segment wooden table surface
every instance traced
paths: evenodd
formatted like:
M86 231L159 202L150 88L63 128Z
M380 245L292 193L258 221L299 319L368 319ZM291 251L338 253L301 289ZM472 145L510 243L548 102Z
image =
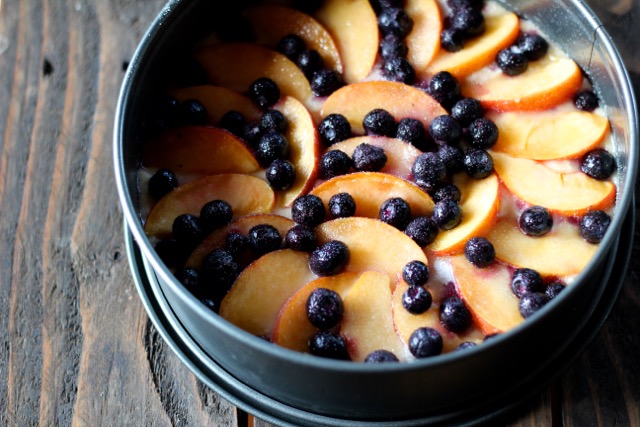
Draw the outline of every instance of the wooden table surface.
M117 94L127 65L139 40L165 0L0 0L0 271L0 425L31 426L223 426L265 425L237 409L203 385L169 350L151 324L136 293L127 262L112 163L112 131ZM554 385L504 422L511 425L640 426L640 331L639 246L636 234L631 266L613 313L591 346ZM623 45L639 34L636 30L618 40Z

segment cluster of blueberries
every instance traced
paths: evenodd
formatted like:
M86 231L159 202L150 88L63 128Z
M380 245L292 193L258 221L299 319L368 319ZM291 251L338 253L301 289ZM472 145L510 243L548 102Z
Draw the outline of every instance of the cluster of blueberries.
M451 10L451 14L446 17L443 30L440 38L442 47L449 52L455 52L462 49L466 40L476 37L484 33L485 29L485 22L482 10L484 4L484 0L448 0L448 4Z

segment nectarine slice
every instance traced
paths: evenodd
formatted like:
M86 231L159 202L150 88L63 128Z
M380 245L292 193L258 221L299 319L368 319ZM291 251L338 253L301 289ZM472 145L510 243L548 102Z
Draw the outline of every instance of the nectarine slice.
M387 199L395 197L403 198L410 206L412 216L430 216L434 205L430 196L416 185L395 176L378 172L358 172L332 178L313 189L311 193L321 198L326 206L332 196L336 194L346 192L354 198L356 205L355 217L379 218L380 207Z
M362 123L365 116L373 109L381 108L386 110L393 115L396 120L404 118L414 118L420 120L427 128L433 118L447 113L440 104L426 93L416 88L398 82L382 81L368 81L344 86L328 97L321 111L322 118L335 113L344 115L350 123L352 131L357 134L365 133Z
M317 277L308 269L309 254L288 249L284 249L269 253L261 257L242 271L221 303L219 312L220 316L237 326L250 333L261 337L270 337L279 312L288 299L303 286Z
M262 112L259 107L247 97L237 92L221 86L207 85L199 85L174 90L169 94L174 97L180 102L192 99L198 100L206 109L210 123L217 126L224 114L230 111L235 111L240 112L248 121L260 119Z
M404 8L406 12L413 21L413 27L411 32L407 36L404 41L408 49L407 59L411 63L418 74L422 72L437 54L440 48L440 34L442 30L442 16L440 9L436 0L407 0Z
M253 213L267 213L271 211L275 203L275 196L273 191L265 181L248 175L240 174L222 174L203 177L180 186L166 195L155 204L147 218L145 225L146 235L161 238L171 235L173 222L179 215L188 213L198 215L203 205L213 200L224 200L231 205L235 218Z
M543 206L552 211L567 215L580 215L591 209L606 209L614 203L616 188L612 182L596 180L581 172L565 173L555 171L536 161L512 157L501 153L493 152L494 168L501 180L510 191L519 198L530 204Z

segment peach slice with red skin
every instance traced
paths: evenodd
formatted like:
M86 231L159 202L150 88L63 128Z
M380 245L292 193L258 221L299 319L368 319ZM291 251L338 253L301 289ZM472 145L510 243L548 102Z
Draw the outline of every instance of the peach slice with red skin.
M451 264L458 291L471 312L475 322L486 335L505 332L519 325L524 320L519 311L519 300L513 293L511 289L511 273L509 268L498 263L494 263L490 266L482 269L477 268L467 261L464 255L458 255L451 258Z
M335 177L314 188L311 193L321 198L327 206L331 197L336 194L346 192L354 198L356 206L355 217L379 218L380 207L389 198L399 197L405 200L410 206L412 216L430 216L434 205L430 196L416 185L395 176L378 172L358 172Z
M344 299L352 286L360 277L360 273L347 272L333 276L321 277L305 285L292 296L281 309L275 324L272 335L272 341L277 344L296 351L304 352L308 352L308 343L312 336L320 330L311 324L307 316L306 305L308 299L310 295L315 289L322 288L328 289L337 293Z
M615 200L616 188L614 184L608 181L598 181L581 172L567 173L555 171L536 161L512 157L498 152L492 152L495 170L503 183L514 195L530 204L543 206L551 211L567 215L581 215L592 209L605 209L611 206Z
M368 0L326 0L320 9L316 11L315 16L331 34L337 46L341 56L343 67L344 82L351 83L359 82L368 76L374 65L377 57L379 38L377 18Z
M262 112L256 104L247 97L237 92L221 86L207 85L199 85L174 90L169 94L174 97L180 102L192 99L199 101L206 109L210 123L214 125L218 125L222 117L229 111L236 111L240 113L249 121L256 120L261 117Z
M270 337L279 312L288 299L305 285L317 277L308 269L309 254L288 249L283 249L265 254L242 271L221 303L219 312L220 316L237 326L250 333L261 337Z
M580 89L583 79L581 70L573 60L565 58L553 58L548 56L540 60L530 63L527 71L517 76L508 76L500 72L493 74L487 78L471 78L461 83L461 90L464 96L478 99L485 109L499 111L528 111L549 109L571 99L574 94Z
M364 142L384 149L387 157L387 161L385 165L379 172L393 175L407 180L411 178L412 174L411 168L416 159L423 152L410 144L399 139L380 136L362 136L358 137L354 137L332 145L325 151L338 150L342 151L351 157L356 147Z
M406 12L413 21L413 26L412 30L405 39L408 50L407 59L412 64L418 75L422 73L438 52L440 48L440 36L442 29L442 15L440 9L436 0L407 0L404 8Z
M581 111L568 111L564 112L550 111L543 112L521 112L489 113L486 117L494 121L499 129L499 137L492 149L515 157L527 158L533 160L547 160L573 158L579 157L600 144L607 134L609 129L609 123L606 118L593 113Z
M228 173L250 174L260 170L260 165L246 145L238 138L229 132L219 128L200 126L188 126L165 131L157 138L146 143L143 148L142 155L143 166L149 168L167 168L175 173L201 176Z
M171 234L173 222L178 215L187 214L199 215L202 206L212 200L224 200L231 205L235 218L254 213L267 213L271 211L275 203L275 196L273 191L265 181L248 175L240 174L221 174L203 177L180 186L166 195L156 203L149 214L145 223L145 231L147 235L159 238L167 237Z
M308 49L316 50L322 57L326 67L342 73L343 69L339 52L335 42L330 34L317 20L303 12L288 7L272 4L251 6L245 12L245 17L249 20L256 35L258 43L262 43L272 48L276 48L280 40L285 36L295 34L304 40Z
M426 93L416 88L398 82L382 81L368 81L344 86L328 97L321 111L321 116L325 117L335 113L344 115L350 123L353 132L357 134L365 133L362 123L365 116L371 111L378 108L384 109L391 113L397 121L403 118L414 118L421 121L427 128L434 117L447 114L447 112L439 103Z
M456 52L448 52L442 49L426 69L431 75L441 71L448 71L459 79L463 78L475 72L492 63L500 50L509 47L517 38L519 31L519 19L514 13L508 12L506 14L486 17L486 30L481 36L467 41L462 49Z

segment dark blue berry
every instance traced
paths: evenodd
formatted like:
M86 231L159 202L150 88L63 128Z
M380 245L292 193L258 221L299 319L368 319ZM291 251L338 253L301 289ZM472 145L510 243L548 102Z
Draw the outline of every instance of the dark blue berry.
M232 256L236 257L244 252L249 246L249 241L248 237L237 231L230 231L225 238L225 243L224 247Z
M201 125L206 124L208 117L207 111L203 104L197 100L193 99L189 99L180 103L179 108L179 115L182 123L190 125Z
M464 303L462 299L456 296L454 296L446 299L441 303L439 317L441 323L447 330L458 333L465 331L471 324L472 320L471 313Z
M461 343L453 350L456 351L461 351L474 348L477 347L477 344L473 342L467 341Z
M460 86L456 78L452 74L447 71L441 71L434 75L428 83L426 90L428 94L446 108L450 108L460 97Z
M410 221L404 231L404 233L408 236L421 247L425 247L434 241L438 234L439 230L433 219L426 217L417 217Z
M291 212L292 218L296 223L305 225L310 227L314 227L322 223L325 219L326 214L325 207L322 201L318 196L308 194L299 197L293 202Z
M490 175L493 170L494 164L493 159L487 151L483 149L472 148L467 151L464 158L464 168L468 175L476 179L483 179Z
M403 268L402 274L404 281L411 286L424 286L427 282L429 278L429 269L427 265L421 261L417 260L408 262Z
M381 170L385 165L387 161L387 157L383 148L366 143L362 143L355 148L352 156L354 168L359 171L363 171L372 172Z
M401 8L383 8L378 17L378 25L381 32L384 35L392 34L402 38L406 37L411 31L413 27L413 21L405 11Z
M399 121L397 125L396 138L404 141L423 151L427 151L428 146L427 141L427 134L423 123L419 120L412 118L404 118Z
M604 237L611 222L611 217L603 211L599 210L590 210L580 219L580 234L583 239L590 243L599 243Z
M340 150L330 150L323 154L320 160L320 177L323 179L330 179L337 176L343 175L348 173L353 165L353 160L347 154Z
M309 79L313 78L313 73L323 68L324 66L324 62L322 56L315 50L310 49L302 52L298 57L296 63L305 76Z
M422 286L411 286L403 293L402 300L402 306L408 311L413 314L422 314L430 308L432 304L432 296L430 292Z
M364 359L364 363L382 363L397 362L400 360L393 353L387 350L376 350L368 354Z
M240 272L240 268L230 253L224 249L215 249L203 259L202 270L206 280L211 283L216 291L226 292L234 282Z
M367 135L376 135L392 137L395 136L397 129L397 124L394 117L387 111L383 109L374 109L365 115L363 122L363 127Z
M469 141L472 147L483 149L491 148L497 141L499 134L498 128L493 121L486 118L478 118L471 122L468 127L468 131Z
M524 73L528 67L528 61L525 55L522 53L517 52L510 48L506 48L499 51L496 57L496 63L503 73L509 76L515 76Z
M441 354L443 346L443 341L439 332L433 328L423 327L414 331L410 336L408 346L410 351L415 358L424 358L434 356Z
M160 259L169 267L176 267L182 265L186 260L190 253L191 248L187 247L181 242L174 237L170 237L161 240L156 244L154 248Z
M474 98L463 98L456 102L451 109L451 116L457 120L463 127L467 127L475 120L483 117L485 113L480 101Z
M221 128L227 130L237 136L243 137L243 132L246 122L245 118L241 112L235 111L228 111L222 116L218 125Z
M156 199L159 199L163 197L178 186L178 181L176 175L171 171L167 169L160 169L150 178L148 186L149 192L152 197Z
M312 291L307 300L306 305L306 311L307 317L312 325L322 330L330 329L338 325L342 318L344 311L344 307L342 299L339 294L332 290L324 288L317 288Z
M585 90L576 94L574 98L574 104L579 110L590 112L595 110L599 105L599 100L597 96L593 91L589 90Z
M465 36L464 32L458 29L448 27L443 29L440 35L440 42L442 48L449 52L455 52L459 51L463 48Z
M540 35L532 33L526 33L520 35L516 41L512 49L524 54L529 61L535 61L540 59L545 56L548 50L548 42Z
M172 235L178 240L188 246L195 246L205 237L205 231L200 222L199 218L191 214L182 214L175 218L172 225Z
M447 0L447 3L451 9L455 10L461 8L474 8L480 10L484 7L484 0Z
M200 300L203 305L212 311L217 313L218 311L218 306L214 300L215 299L209 298L204 298Z
M256 160L264 167L269 166L274 160L286 158L288 150L288 141L281 133L271 131L265 134L261 137L255 152Z
M421 154L417 157L412 167L413 179L419 186L428 190L438 188L446 178L447 170L444 163L437 154L430 152Z
M532 206L523 211L519 218L519 228L524 234L535 237L541 236L547 234L552 229L553 223L553 218L547 209L541 206Z
M312 272L319 276L330 276L340 273L344 268L349 259L349 249L344 243L336 240L332 240L317 248L312 253L309 262L309 267Z
M442 115L434 118L429 125L429 132L434 141L440 144L455 145L460 142L462 135L462 128L459 123L459 122L449 115Z
M345 341L340 335L327 331L321 331L313 335L308 344L310 353L313 355L326 358L341 360L349 360L349 357Z
M396 35L391 34L383 37L380 43L379 50L380 56L385 60L390 60L394 58L406 58L408 51L408 49L402 38Z
M604 180L608 179L614 172L616 168L616 162L614 157L607 150L600 148L589 151L582 159L581 166L582 172L595 179Z
M565 284L559 281L556 281L551 283L547 286L545 290L545 294L549 300L551 300L555 298L566 288Z
M277 191L286 190L292 186L296 177L295 167L288 160L276 159L266 168L266 178L271 188Z
M325 145L329 146L347 139L351 137L351 126L348 120L342 114L330 114L322 120L318 126L318 131Z
M271 225L267 224L260 224L251 228L248 233L248 241L251 248L258 256L280 249L282 246L282 237L277 229Z
M462 221L462 212L459 205L456 201L449 199L444 199L435 203L432 214L432 219L439 228L443 230L449 230L454 228Z
M228 224L232 220L233 216L232 208L229 203L223 200L214 200L207 203L201 208L200 215L200 222L207 231L211 231L222 227Z
M266 111L265 111L261 118L260 123L260 127L263 133L265 133L273 131L277 132L282 133L286 132L288 125L288 121L280 111L271 109Z
M258 121L245 124L242 130L242 137L249 146L253 147L257 147L263 134Z
M402 8L404 4L404 0L370 0L370 4L378 16L383 9L392 8Z
M467 7L462 7L454 10L450 19L450 27L463 32L468 37L474 37L482 34L485 30L485 22L484 17L481 11L475 8Z
M344 82L341 76L338 72L324 68L314 72L311 79L311 87L314 94L323 97L328 96L343 86L344 86Z
M280 89L274 81L266 77L258 79L251 83L249 90L249 95L252 100L262 108L265 109L275 104L280 99Z
M379 216L380 220L400 230L404 230L410 221L411 219L411 212L410 205L402 198L397 197L385 200L381 206L379 212Z
M438 147L437 155L441 160L445 166L447 174L453 174L464 170L464 164L465 154L461 147L456 146L442 145Z
M344 192L333 195L330 199L328 204L330 212L333 218L337 218L350 217L355 215L356 209L356 204L354 198L349 194Z
M468 261L479 268L485 268L492 264L495 259L495 249L489 240L483 237L472 237L465 245L465 256Z
M299 224L296 224L288 230L285 236L285 242L286 246L294 250L304 252L311 252L317 248L317 237L315 231L311 228L307 226Z
M385 61L382 72L383 74L388 80L405 83L410 85L416 80L416 74L414 68L406 58L396 57Z
M187 267L183 267L185 268L178 269L174 274L177 280L188 290L193 294L197 296L201 292L199 274L197 270Z
M542 292L544 289L542 278L538 272L532 269L526 268L519 268L514 271L511 282L511 288L514 294L519 298L528 293L537 292Z
M297 35L293 34L289 34L281 38L278 42L276 47L277 51L287 56L290 60L295 62L297 58L306 48L306 43L302 38Z
M450 199L456 202L460 202L461 198L461 193L457 186L453 184L446 184L433 192L432 197L435 202L438 202L445 199Z
M519 310L524 319L528 318L538 311L547 304L549 300L545 294L541 293L529 293L524 295L520 300L519 305Z

